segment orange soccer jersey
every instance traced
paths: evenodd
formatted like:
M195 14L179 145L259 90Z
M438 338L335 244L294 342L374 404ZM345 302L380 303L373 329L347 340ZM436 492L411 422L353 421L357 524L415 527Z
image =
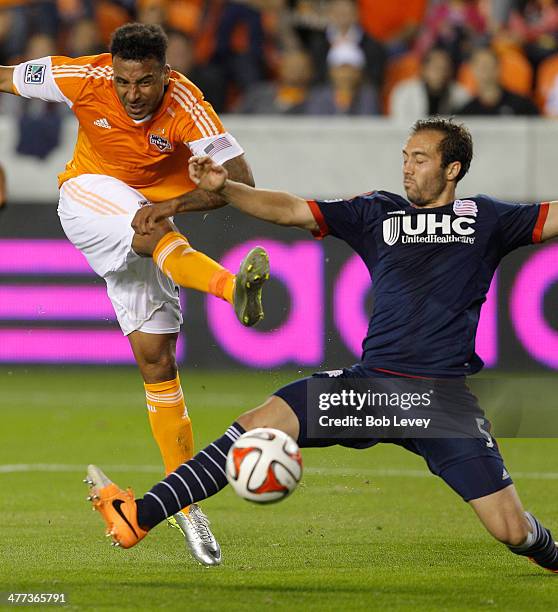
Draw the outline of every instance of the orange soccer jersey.
M146 199L156 203L193 190L195 186L188 177L188 158L194 153L204 153L206 147L225 131L217 115L196 86L180 73L172 71L170 82L160 106L150 119L136 122L127 115L117 96L113 86L112 56L108 53L74 59L57 56L30 61L16 67L13 86L20 95L67 103L79 120L79 130L73 158L59 177L59 185L68 179L84 174L102 174L116 178L141 192ZM218 149L239 147L231 137L213 147Z

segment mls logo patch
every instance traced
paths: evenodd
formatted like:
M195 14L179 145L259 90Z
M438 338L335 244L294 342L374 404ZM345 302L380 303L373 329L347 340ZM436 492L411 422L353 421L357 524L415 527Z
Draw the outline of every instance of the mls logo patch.
M163 152L172 150L172 146L170 142L165 138L159 135L155 134L149 134L149 143L155 146L159 151Z
M44 79L46 67L44 64L29 64L26 66L25 73L24 82L27 84L44 84Z

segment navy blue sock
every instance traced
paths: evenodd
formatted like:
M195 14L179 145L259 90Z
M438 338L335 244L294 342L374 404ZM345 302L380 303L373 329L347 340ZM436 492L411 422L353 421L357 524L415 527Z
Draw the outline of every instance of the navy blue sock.
M539 565L544 568L551 570L558 570L558 549L550 531L543 526L535 517L526 511L525 515L531 526L532 531L527 540L523 545L514 547L510 546L508 547L513 553L531 558Z
M143 498L136 500L138 508L138 523L141 527L150 529L192 503L200 501L215 494L226 486L228 482L226 478L225 467L227 454L234 443L245 431L236 421L225 433L222 437L216 440L153 487Z

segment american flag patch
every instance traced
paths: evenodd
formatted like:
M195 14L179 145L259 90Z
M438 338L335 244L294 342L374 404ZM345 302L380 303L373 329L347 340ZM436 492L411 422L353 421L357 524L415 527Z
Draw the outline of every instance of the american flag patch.
M454 213L459 216L476 216L478 212L477 206L475 202L471 200L455 200L454 202L453 209Z
M224 136L217 139L211 143L204 149L204 153L211 156L223 150L232 146L232 145L229 141L226 136Z

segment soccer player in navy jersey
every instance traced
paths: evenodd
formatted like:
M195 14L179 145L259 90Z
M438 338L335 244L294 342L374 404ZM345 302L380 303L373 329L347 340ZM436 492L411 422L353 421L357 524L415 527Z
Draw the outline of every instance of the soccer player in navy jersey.
M361 257L374 277L374 307L360 362L342 371L342 378L418 377L463 380L483 367L475 349L475 337L481 307L500 259L517 247L558 237L558 201L531 205L508 204L483 195L456 200L456 184L467 174L472 158L472 140L467 128L448 119L433 118L416 122L403 151L403 180L407 198L380 190L348 200L308 201L287 193L256 189L228 180L226 170L207 157L190 160L190 177L200 188L217 193L241 211L276 224L302 228L321 238L329 234L347 242ZM241 415L225 434L152 488L143 498L135 500L132 493L121 490L93 465L87 471L96 509L100 511L116 544L126 547L134 546L153 527L186 505L215 494L226 485L225 458L232 444L244 431L267 426L287 432L301 447L334 445L336 440L317 440L306 436L308 378L283 386L257 408ZM514 553L529 557L545 569L558 572L558 548L549 532L532 514L525 512L494 439L487 433L477 437L344 440L342 445L363 449L388 440L423 456L429 468L469 503L487 530Z

